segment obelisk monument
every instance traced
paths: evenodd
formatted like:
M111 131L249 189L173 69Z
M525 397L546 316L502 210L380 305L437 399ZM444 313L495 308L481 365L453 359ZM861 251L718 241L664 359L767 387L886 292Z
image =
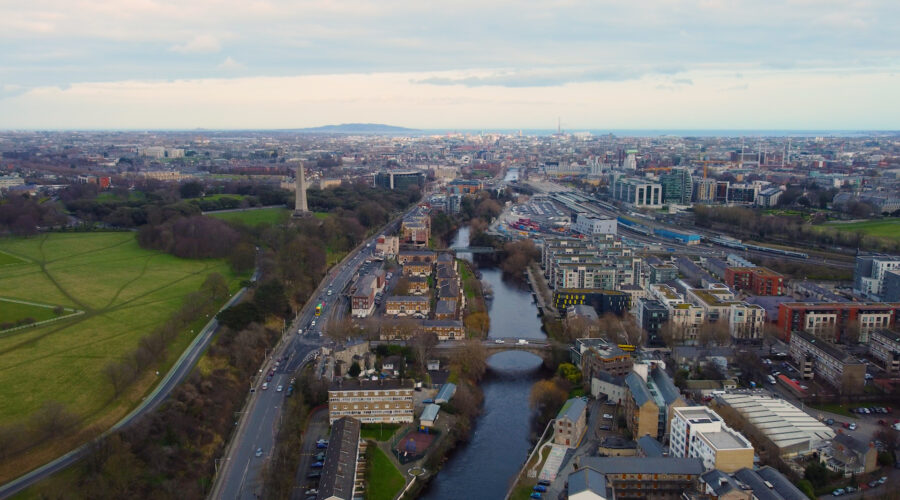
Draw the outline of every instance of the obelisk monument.
M296 217L301 217L309 214L307 199L305 176L302 161L298 166L296 176L295 210L293 215Z

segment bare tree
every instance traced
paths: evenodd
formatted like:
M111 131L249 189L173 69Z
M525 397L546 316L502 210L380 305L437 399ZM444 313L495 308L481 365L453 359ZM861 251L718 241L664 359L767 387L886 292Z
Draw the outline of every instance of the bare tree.
M31 421L36 433L45 438L55 437L64 431L77 423L78 419L73 413L68 410L64 404L57 401L49 400L44 403L36 413L32 416Z
M412 337L408 345L412 348L413 353L420 368L424 370L426 362L430 356L434 348L438 343L438 339L436 334L429 332L421 332Z
M468 339L461 342L462 346L455 354L454 361L460 368L462 372L471 376L477 380L483 376L487 367L487 351L481 341L476 339Z
M125 361L112 361L105 366L103 370L104 374L112 385L114 392L114 396L118 397L121 393L133 380L135 375L135 371L131 364Z

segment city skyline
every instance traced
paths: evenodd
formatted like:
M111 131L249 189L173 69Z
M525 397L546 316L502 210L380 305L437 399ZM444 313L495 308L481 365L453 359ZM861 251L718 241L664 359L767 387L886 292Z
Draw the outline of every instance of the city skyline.
M562 116L564 129L716 129L897 130L900 102L892 91L898 86L900 31L890 20L898 17L900 7L891 2L773 2L765 4L708 0L684 3L660 1L633 6L576 2L520 4L462 2L442 10L412 2L379 3L185 2L46 2L0 7L0 37L7 48L0 57L0 129L194 129L298 128L350 122L384 123L418 129L548 129Z

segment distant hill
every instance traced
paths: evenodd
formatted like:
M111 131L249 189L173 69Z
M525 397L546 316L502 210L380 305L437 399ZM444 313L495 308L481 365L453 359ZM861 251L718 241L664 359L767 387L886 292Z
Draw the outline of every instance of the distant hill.
M382 124L362 123L353 123L349 124L329 125L317 127L299 129L300 132L309 133L327 133L350 134L387 134L415 132L418 130L407 128Z

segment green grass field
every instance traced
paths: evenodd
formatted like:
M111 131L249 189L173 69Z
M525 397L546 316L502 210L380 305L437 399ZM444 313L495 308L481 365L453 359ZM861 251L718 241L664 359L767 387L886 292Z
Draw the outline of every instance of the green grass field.
M10 254L0 251L0 267L7 266L16 265L20 264L27 263L27 261Z
M215 212L206 214L229 222L239 222L249 226L255 226L264 223L274 225L281 223L287 220L290 215L290 210L283 207L271 207L267 208L239 211L215 213Z
M361 439L370 439L378 441L386 441L390 439L399 428L400 426L396 424L381 425L377 424L363 424L361 431Z
M9 322L14 323L19 320L27 318L31 318L38 322L56 318L58 317L53 310L53 306L48 307L44 306L14 302L0 298L0 324ZM72 310L67 310L61 315L70 314Z
M830 222L825 224L824 227L832 228L839 231L854 232L859 231L869 235L896 240L900 240L900 219L895 218L891 219L876 220L848 223Z
M367 473L367 485L366 500L392 500L404 485L405 481L403 476L397 469L383 451L376 446L370 446L372 457L371 469Z
M197 290L210 273L217 272L229 279L233 291L238 288L238 280L222 260L185 260L163 253L140 248L132 232L104 233L46 234L38 237L0 239L0 250L31 259L31 263L0 268L0 287L3 297L82 310L83 314L38 327L0 333L0 421L0 425L27 421L30 415L47 400L60 401L88 422L102 420L114 413L120 416L137 401L153 380L129 393L132 399L113 401L113 389L102 373L107 362L119 359L134 349L140 339L166 320L181 304L184 296ZM189 331L183 333L169 349L169 360L158 368L163 372L194 337Z

